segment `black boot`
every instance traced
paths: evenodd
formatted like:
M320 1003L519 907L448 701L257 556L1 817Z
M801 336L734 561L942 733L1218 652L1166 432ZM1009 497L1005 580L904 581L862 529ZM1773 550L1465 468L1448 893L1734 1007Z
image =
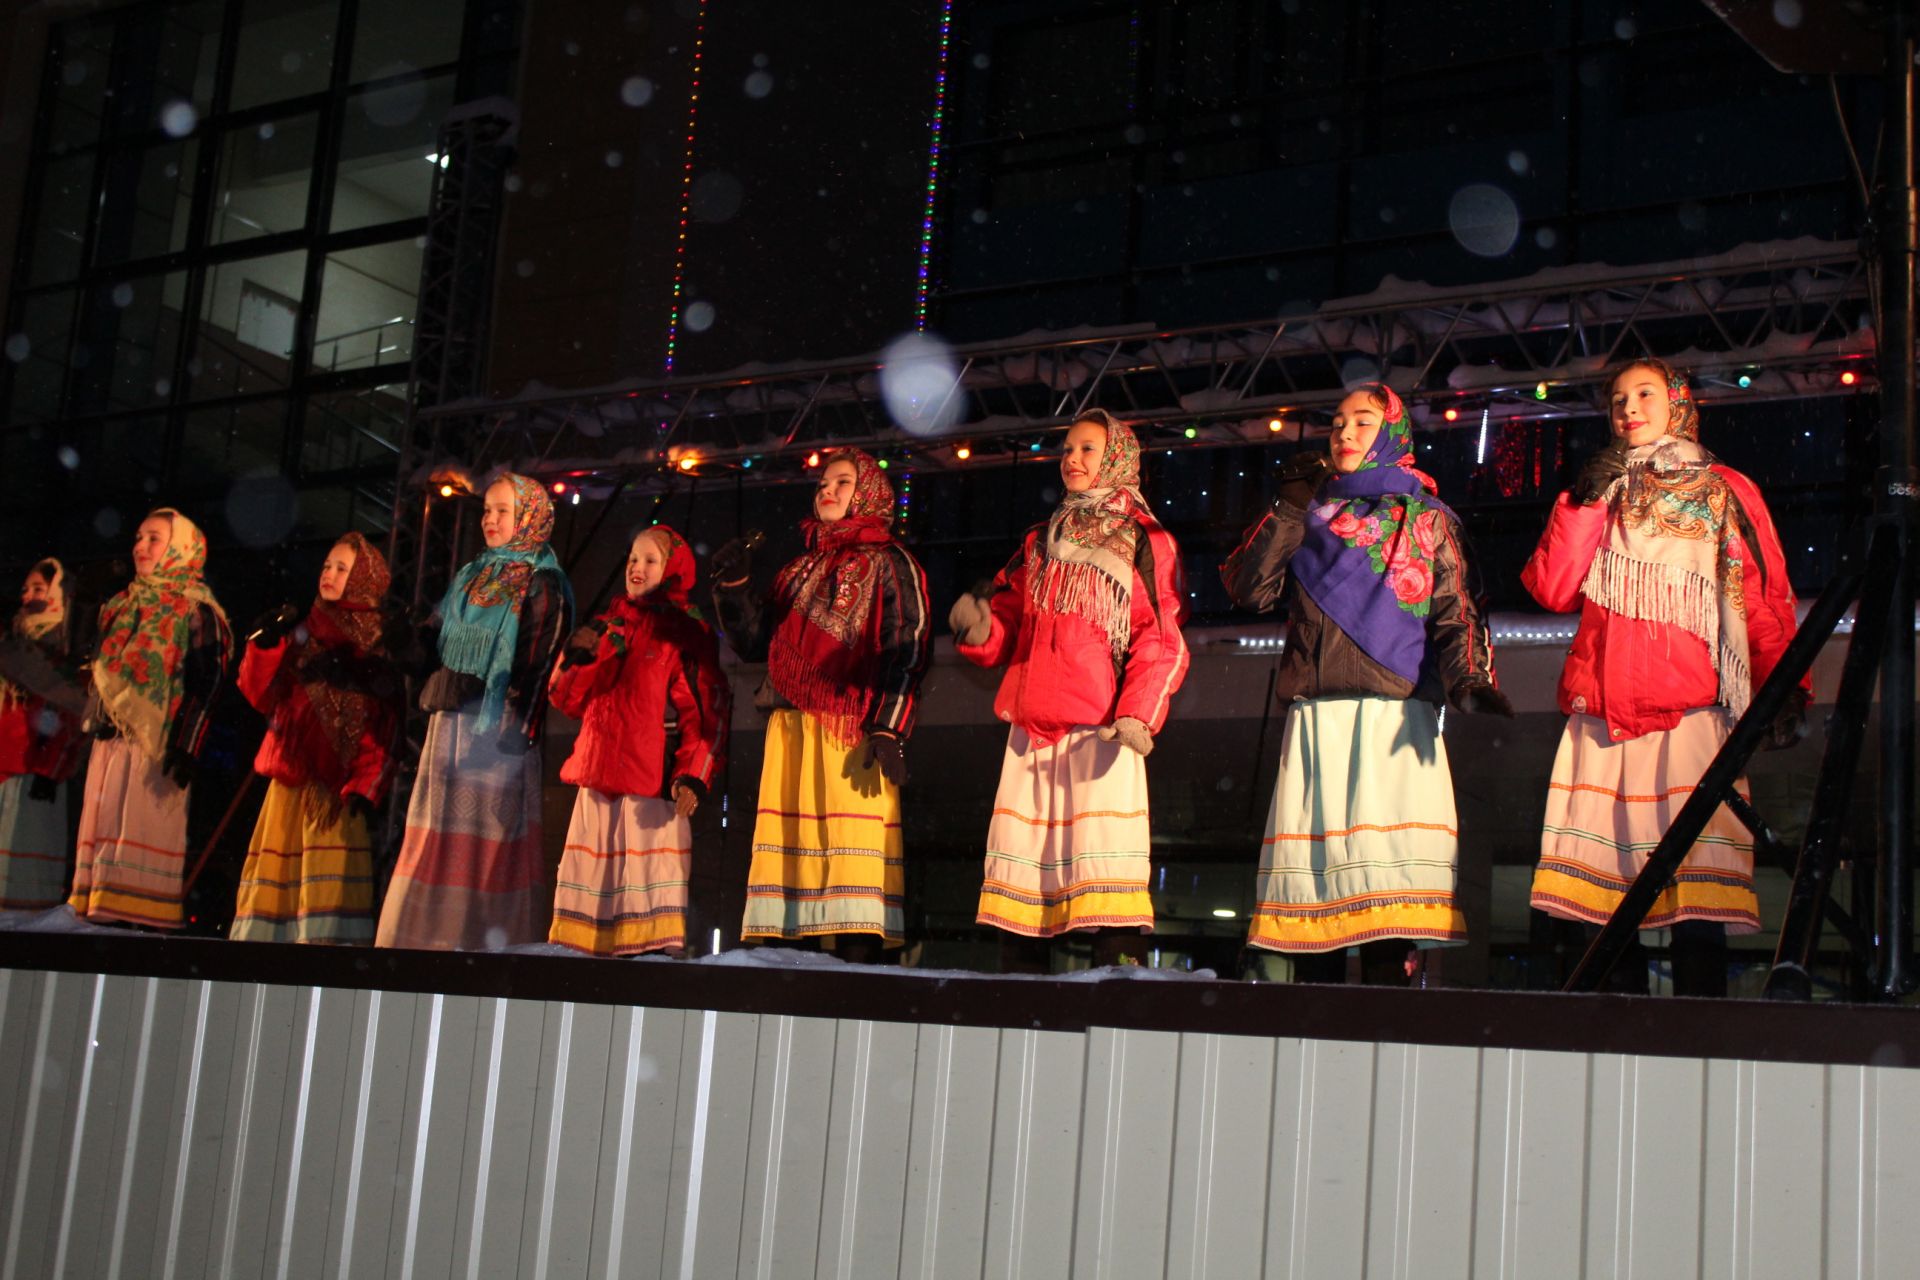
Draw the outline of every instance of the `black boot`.
M1677 923L1673 928L1669 952L1674 995L1724 998L1728 991L1728 953L1725 925L1717 921L1690 920Z

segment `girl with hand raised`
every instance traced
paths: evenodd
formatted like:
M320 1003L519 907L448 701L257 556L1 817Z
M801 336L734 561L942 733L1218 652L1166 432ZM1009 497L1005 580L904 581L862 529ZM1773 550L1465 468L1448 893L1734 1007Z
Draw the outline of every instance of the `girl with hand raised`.
M371 848L373 822L389 791L402 685L386 644L383 607L391 576L383 556L363 535L351 531L330 549L322 567L315 600L305 613L286 605L258 623L243 654L238 680L240 691L269 721L253 767L270 782L249 846L228 937L235 940L345 944L372 941L374 882Z
M958 654L983 667L1007 666L995 702L996 716L1012 725L988 831L986 862L977 920L1034 943L1008 942L1003 948L1003 968L1045 971L1051 967L1046 940L1070 931L1096 931L1095 964L1129 959L1155 920L1148 888L1151 837L1145 762L1190 662L1180 629L1188 610L1176 544L1152 513L1140 490L1140 444L1131 429L1103 410L1090 408L1069 427L1061 455L1062 499L1049 521L1028 531L1019 550L996 577L989 596L963 595L949 612Z
M1262 848L1249 945L1292 955L1296 980L1343 982L1347 948L1358 944L1365 981L1404 986L1409 942L1431 945L1466 941L1465 922L1457 894L1457 819L1449 763L1439 728L1439 707L1512 716L1512 708L1495 684L1489 636L1468 589L1457 518L1437 497L1433 480L1414 467L1411 417L1397 393L1382 383L1353 388L1336 409L1328 453L1299 454L1284 470L1273 506L1221 569L1234 603L1263 613L1281 607L1290 624L1274 687L1286 715L1279 770Z
M555 707L583 723L560 778L579 788L561 857L549 940L593 956L627 956L658 950L679 956L685 948L692 851L691 817L709 792L724 755L732 701L713 635L687 601L696 576L693 556L684 538L659 524L640 532L631 542L625 573L625 593L572 635L548 686ZM668 758L665 721L669 707L674 714L679 744Z

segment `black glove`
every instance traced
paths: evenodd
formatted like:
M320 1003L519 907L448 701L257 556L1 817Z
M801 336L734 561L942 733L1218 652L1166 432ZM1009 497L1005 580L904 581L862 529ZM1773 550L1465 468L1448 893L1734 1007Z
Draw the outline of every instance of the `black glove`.
M349 815L362 821L369 830L373 827L379 808L366 797L356 792L348 792L343 798L344 807Z
M429 713L461 710L484 697L485 685L478 677L443 667L434 671L422 687L418 700L419 709Z
M251 642L264 649L274 648L297 626L304 616L298 606L290 603L284 603L260 616L249 630L248 635Z
M197 759L192 755L179 747L170 747L165 750L161 766L163 774L177 786L183 789L190 787L197 772Z
M751 543L744 537L734 539L723 545L709 557L708 566L710 578L717 587L735 585L750 576L752 564Z
M1589 458L1569 492L1570 498L1576 505L1585 506L1601 500L1614 482L1625 473L1628 455L1631 449L1624 439L1616 439Z
M585 664L592 661L597 653L600 640L605 631L605 625L597 620L578 627L569 638L563 651L560 665L563 670Z
M1786 702L1770 724L1762 749L1769 750L1780 750L1790 748L1806 736L1808 726L1806 713L1809 699L1805 688L1795 688L1790 694Z
M503 733L498 740L500 755L516 758L526 756L532 744L524 732L516 729Z
M52 801L56 798L58 783L54 778L36 774L32 776L28 786L29 799L45 802Z
M1463 682L1450 691L1449 702L1457 710L1463 712L1496 715L1510 719L1514 718L1515 713L1510 701L1502 691L1483 680L1475 679Z
M1295 454L1280 471L1276 498L1304 511L1311 506L1314 496L1331 471L1329 457L1324 451L1308 450Z
M863 768L877 765L883 777L897 787L904 787L909 777L902 744L897 734L882 730L869 730L866 749L862 764Z

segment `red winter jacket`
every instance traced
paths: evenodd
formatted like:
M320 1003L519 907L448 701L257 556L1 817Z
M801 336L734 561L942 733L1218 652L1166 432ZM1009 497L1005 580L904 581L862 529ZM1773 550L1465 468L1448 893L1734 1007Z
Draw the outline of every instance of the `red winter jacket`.
M638 603L620 597L600 616L607 624L591 661L577 666L555 668L548 687L552 704L566 714L582 720L581 730L560 775L562 782L609 793L665 798L672 780L691 778L704 796L723 760L731 711L730 691L718 664L717 642L709 629L670 602ZM677 714L679 744L668 771L665 757L666 715L669 704Z
M1028 596L1026 557L1033 540L1046 534L1045 524L1028 531L1020 550L996 576L990 603L992 618L989 636L976 646L956 642L956 652L982 667L1009 665L993 704L997 718L1024 728L1040 746L1051 744L1076 727L1108 725L1120 717L1137 718L1157 734L1165 723L1171 697L1184 680L1190 658L1180 629L1188 610L1176 543L1163 528L1149 528L1137 543L1131 598L1131 641L1123 668L1117 670L1106 633L1084 618L1034 608Z
M1580 588L1606 535L1610 507L1600 502L1579 507L1563 492L1552 510L1546 530L1522 575L1523 583L1541 605L1558 613L1581 609L1581 618L1558 685L1559 708L1565 714L1583 713L1605 719L1613 739L1624 740L1675 727L1686 710L1716 705L1718 678L1705 641L1675 626L1616 615L1585 598ZM1768 677L1796 631L1795 601L1778 536L1757 488L1743 475L1717 463L1713 469L1728 482L1759 538L1760 572L1745 574L1749 658L1752 686L1757 691ZM1810 676L1801 686L1811 692Z
M254 761L255 773L293 787L316 781L342 797L356 793L375 805L382 803L391 778L391 746L397 721L397 707L391 698L372 697L352 760L338 761L324 728L287 662L300 648L289 640L268 648L249 643L243 652L237 687L250 704L268 718L268 727Z

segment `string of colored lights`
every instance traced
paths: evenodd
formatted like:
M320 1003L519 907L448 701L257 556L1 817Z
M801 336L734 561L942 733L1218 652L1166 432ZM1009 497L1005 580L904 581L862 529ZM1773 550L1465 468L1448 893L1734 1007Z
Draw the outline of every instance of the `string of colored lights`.
M674 370L677 342L681 317L694 155L704 44L704 23L708 0L698 0L694 41L678 220L678 236L675 244L671 301L664 362L665 373L670 376Z
M931 261L944 126L944 111L947 82L952 12L952 0L943 0L940 18L934 105L931 121L926 184L916 286L915 329L923 332L927 323L928 299L931 282Z

